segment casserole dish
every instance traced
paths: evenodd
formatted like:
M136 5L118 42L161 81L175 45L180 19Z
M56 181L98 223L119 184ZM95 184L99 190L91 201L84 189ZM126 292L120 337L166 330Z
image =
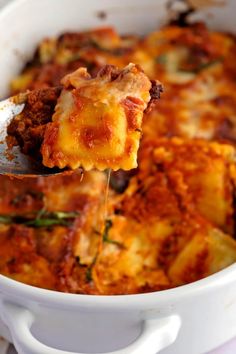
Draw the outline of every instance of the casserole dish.
M13 341L19 353L101 353L105 352L130 353L155 353L164 348L164 353L204 353L236 335L235 281L236 269L234 265L214 275L198 282L167 291L140 295L118 296L96 296L64 294L36 288L18 283L2 276L0 280L1 300L1 316L10 331L10 334L2 323L2 335ZM165 2L150 1L146 6L139 1L129 1L123 6L117 1L103 1L97 4L93 1L86 2L86 8L77 1L51 0L49 8L47 0L36 2L32 0L24 1L20 0L10 5L2 12L0 24L3 33L2 46L5 50L5 55L0 58L0 64L2 69L1 96L6 95L9 81L20 69L27 59L24 54L31 56L35 46L45 36L57 34L64 30L71 30L95 27L102 24L113 24L121 33L133 32L144 33L151 30L166 17ZM233 23L234 4L229 2L225 7L212 9L214 15L209 22L217 28L232 31ZM104 9L108 16L104 21L99 15ZM201 15L205 21L207 12ZM227 23L221 20L227 16Z

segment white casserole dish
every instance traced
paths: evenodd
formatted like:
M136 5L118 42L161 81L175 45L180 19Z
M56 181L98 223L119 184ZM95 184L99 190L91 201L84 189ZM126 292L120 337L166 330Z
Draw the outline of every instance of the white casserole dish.
M32 287L0 276L0 335L13 341L20 354L50 354L93 353L142 354L154 354L162 350L162 354L198 354L205 353L227 341L236 335L236 264L220 272L200 281L174 289L154 293L122 296L95 296L60 293ZM114 25L121 33L135 32L140 34L153 30L166 20L165 0L151 0L144 2L140 0L127 0L123 3L119 0L88 0L84 2L77 0L16 0L0 13L0 44L3 53L0 57L1 78L0 83L0 96L7 95L9 80L17 73L32 54L37 44L43 37L56 34L66 30L80 30L108 24ZM226 6L203 11L198 15L212 26L219 29L233 31L236 4L234 0L228 1ZM98 10L107 12L107 17L104 21L97 16ZM214 16L207 19L209 11Z

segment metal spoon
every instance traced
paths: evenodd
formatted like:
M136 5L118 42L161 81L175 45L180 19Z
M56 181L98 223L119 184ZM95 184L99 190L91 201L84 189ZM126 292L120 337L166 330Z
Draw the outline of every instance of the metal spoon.
M29 177L48 176L57 174L61 173L65 173L65 171L57 168L48 168L42 165L42 163L35 161L29 157L23 154L18 146L14 147L9 151L5 139L7 135L7 127L13 118L18 114L22 112L25 106L24 100L25 102L27 95L27 94L21 94L15 97L12 97L0 102L0 175L6 175L18 177Z

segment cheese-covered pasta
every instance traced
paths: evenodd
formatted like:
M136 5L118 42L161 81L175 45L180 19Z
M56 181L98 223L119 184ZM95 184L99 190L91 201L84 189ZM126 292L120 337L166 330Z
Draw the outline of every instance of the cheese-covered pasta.
M101 170L108 168L115 170L120 168L126 170L137 167L137 152L141 135L142 117L150 99L151 82L139 67L130 63L125 69L119 70L112 66L106 66L93 78L88 74L87 69L81 68L63 78L62 83L64 87L58 100L52 119L52 123L49 123L46 129L41 150L43 158L43 165L50 167L57 167L61 168L68 167L75 169L81 166L86 170L95 168Z

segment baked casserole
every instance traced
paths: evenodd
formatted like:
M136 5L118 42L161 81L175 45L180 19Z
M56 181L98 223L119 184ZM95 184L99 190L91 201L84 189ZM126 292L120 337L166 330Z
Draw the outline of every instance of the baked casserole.
M86 67L91 76L95 77L101 68L107 64L122 68L130 63L138 64L151 80L161 80L165 90L160 101L152 103L152 109L145 113L142 128L142 138L138 155L138 167L130 171L119 170L111 173L104 228L104 197L106 193L107 173L92 170L81 175L80 171L69 175L44 178L15 180L1 175L0 196L0 272L9 277L34 286L72 293L109 295L138 293L162 290L195 281L220 270L236 261L235 220L235 197L236 83L236 69L234 63L236 52L236 39L230 34L209 31L202 22L182 27L174 23L141 38L136 36L121 36L112 28L101 28L85 32L65 33L58 37L45 39L39 45L32 59L11 83L11 94L37 89L45 89L46 95L42 98L45 109L37 120L41 124L30 127L28 136L24 135L26 121L18 121L17 136L26 150L38 149L46 125L52 116L58 95L52 88L60 85L61 78L80 67ZM41 101L37 98L31 102L37 113ZM16 135L16 127L9 127L9 134ZM32 135L35 139L32 146Z

